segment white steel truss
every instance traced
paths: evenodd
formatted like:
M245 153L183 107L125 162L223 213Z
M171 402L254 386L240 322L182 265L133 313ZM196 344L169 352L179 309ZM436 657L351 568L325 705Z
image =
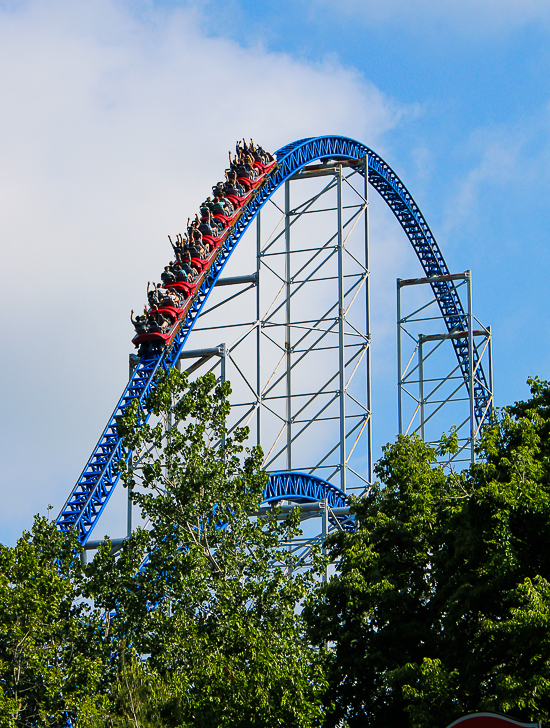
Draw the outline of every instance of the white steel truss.
M212 336L225 338L224 370L234 389L232 404L234 419L231 426L250 425L254 439L264 448L266 469L270 472L283 470L312 473L348 492L362 492L372 482L372 433L371 420L367 180L358 171L356 164L342 163L320 164L304 169L290 180L257 219L255 233L256 272L221 278L216 298L202 315L192 340L212 344ZM199 348L196 365L206 362L203 350ZM210 368L214 371L220 364L220 358ZM226 294L228 284L237 291Z
M477 386L487 387L476 374L483 359L487 360L489 375L487 409L493 408L492 341L491 328L483 326L473 313L472 278L471 271L441 277L413 279L397 279L397 346L398 368L398 426L400 434L415 434L430 444L437 445L443 432L455 426L458 437L458 453L443 456L444 463L451 467L463 466L476 460L476 442L479 438L481 425L476 423L474 411L474 393ZM453 280L457 289L466 288L467 313L467 330L441 332L446 326L431 292L426 296L408 295L407 313L403 313L404 308L403 291L416 291L419 287L428 289L432 283L440 279ZM468 339L468 379L463 376L453 350L452 339Z

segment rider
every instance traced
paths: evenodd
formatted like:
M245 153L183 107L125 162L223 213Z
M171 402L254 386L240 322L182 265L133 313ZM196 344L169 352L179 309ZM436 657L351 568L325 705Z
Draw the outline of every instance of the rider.
M223 191L225 195L233 195L237 197L244 197L245 194L244 189L236 180L228 175L228 179L223 186Z
M189 275L187 271L183 267L181 263L176 263L174 273L176 277L176 282L189 282Z
M132 309L131 314L131 321L135 329L137 335L144 334L148 332L147 322L145 316L139 315L134 319L134 312Z
M174 273L170 270L170 266L166 265L163 272L161 275L161 279L164 285L171 284L169 283L174 283L176 280Z
M220 193L216 193L213 204L212 213L215 217L217 215L230 216L234 211L233 206L228 199L227 201Z
M153 287L154 288L150 289L151 282L148 282L147 289L147 296L150 308L152 308L159 305L161 296L156 284L152 283Z
M203 259L207 257L205 249L203 245L202 233L196 228L193 232L192 242L190 246L190 252L191 258L198 258Z
M215 233L212 227L212 215L210 209L206 209L206 215L202 217L201 221L197 229L204 235L208 235L215 238Z

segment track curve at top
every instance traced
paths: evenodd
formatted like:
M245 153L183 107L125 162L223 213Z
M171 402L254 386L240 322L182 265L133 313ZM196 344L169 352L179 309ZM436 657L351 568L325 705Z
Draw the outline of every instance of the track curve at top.
M226 237L217 256L207 273L169 349L146 352L139 363L89 460L57 519L58 528L65 530L76 526L81 543L85 543L102 512L119 479L115 463L129 455L124 449L117 432L116 421L135 399L143 403L154 385L158 369L170 369L175 365L194 325L232 252L262 207L282 184L306 165L319 160L363 160L368 157L368 181L386 202L401 225L416 253L427 277L448 275L449 271L433 235L419 208L405 186L388 164L369 148L355 140L338 136L326 136L298 140L276 151L277 164L247 204ZM431 284L448 331L467 330L468 320L453 281L439 281ZM475 417L479 426L488 412L489 402L485 378L474 348L473 364L478 382L474 387ZM460 369L467 383L469 374L468 342L466 337L452 340ZM360 174L365 174L365 167L357 167Z

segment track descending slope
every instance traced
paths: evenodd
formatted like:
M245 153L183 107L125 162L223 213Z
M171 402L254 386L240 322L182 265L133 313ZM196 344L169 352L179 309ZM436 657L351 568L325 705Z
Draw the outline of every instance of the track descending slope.
M85 543L108 501L119 479L116 467L117 461L128 456L117 433L117 420L135 399L143 405L154 384L159 369L171 369L177 361L210 293L218 280L232 252L262 207L282 184L308 164L320 160L367 160L369 182L384 199L400 223L415 251L427 277L448 275L449 271L429 227L414 200L395 172L373 151L359 142L341 136L327 136L298 140L276 151L277 164L249 201L225 238L219 253L204 278L169 349L146 352L139 362L91 456L57 519L57 525L62 531L76 526L81 543ZM453 281L437 281L432 283L432 288L449 332L467 330L468 320ZM474 350L474 366L477 382L474 389L475 416L478 426L485 419L489 406L488 388L481 365ZM452 340L462 374L467 382L469 376L468 341L465 337ZM294 477L289 475L284 497L301 499L304 477ZM325 497L332 498L334 486L327 483ZM265 496L271 496L274 481L272 477ZM358 169L364 176L365 168L359 165Z

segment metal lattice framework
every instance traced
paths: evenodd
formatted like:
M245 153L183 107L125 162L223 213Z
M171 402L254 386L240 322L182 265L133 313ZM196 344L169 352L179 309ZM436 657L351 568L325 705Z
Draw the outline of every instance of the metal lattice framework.
M255 230L244 239L231 267L240 273L255 256L257 270L249 274L221 278L191 337L182 358L197 360L186 369L190 375L205 364L222 378L230 377L232 387L230 428L247 425L266 455L263 464L267 471L302 471L321 477L345 492L363 493L372 483L372 443L370 369L369 239L368 190L366 178L357 170L365 164L351 160L309 165L289 179L256 217ZM222 334L225 343L212 347Z
M380 157L367 147L353 140L338 135L298 140L277 151L277 165L246 205L226 238L220 251L204 279L169 349L158 351L148 351L140 360L92 454L57 519L58 526L62 531L76 526L81 543L86 543L94 526L101 515L119 479L115 464L121 459L130 457L117 433L117 421L135 399L142 407L155 382L159 370L172 368L178 363L189 336L233 251L262 208L280 186L314 161L333 161L358 162L357 169L383 198L395 215L412 245L427 277L447 276L449 272L437 243L413 198L397 175ZM278 473L271 476L268 492L276 493L281 483L286 483L277 500L308 500L312 487L318 500L328 502L335 498L338 488L328 482L298 473L286 474ZM452 279L430 284L449 334L467 328L467 317ZM488 411L487 387L483 370L474 350L472 364L477 371L474 389L474 416L479 427ZM467 383L470 379L470 363L468 342L457 337L452 341L462 375ZM348 502L345 493L340 489L338 502Z
M431 280L422 278L397 280L398 374L398 432L405 435L416 434L433 445L437 445L443 429L440 416L444 409L447 421L452 408L455 431L458 438L458 451L444 454L440 460L449 468L476 461L476 446L485 417L477 424L475 417L475 393L478 388L485 388L485 380L478 378L483 362L487 365L489 384L486 394L486 415L493 407L492 347L491 327L486 327L473 315L472 271L450 275L466 301L467 329L441 333L441 316L436 309L436 301L425 296L421 305L417 296L413 305L404 305L403 292L428 286ZM475 358L477 365L469 369L469 381L465 380L455 359L447 354L448 344L457 339L467 342L470 361ZM403 357L404 347L409 351Z

